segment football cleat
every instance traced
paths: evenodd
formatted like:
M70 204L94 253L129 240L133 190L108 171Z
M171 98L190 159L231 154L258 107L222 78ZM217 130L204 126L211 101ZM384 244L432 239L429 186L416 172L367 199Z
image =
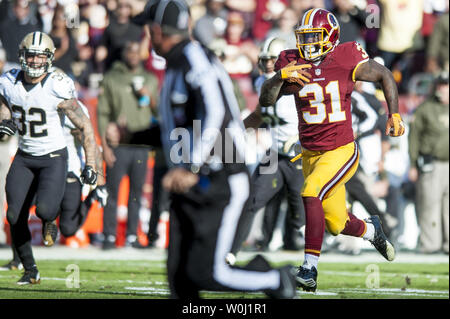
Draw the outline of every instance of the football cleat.
M305 267L301 266L300 266L296 275L297 286L302 288L302 290L315 292L317 288L317 279L318 273L316 267L312 266L311 270Z
M375 227L375 232L373 240L368 240L378 251L385 259L389 261L393 261L395 257L395 251L394 246L390 243L388 239L384 233L382 228L380 218L377 216L372 216L364 221L368 222L366 223L370 223Z
M49 247L53 246L56 241L57 236L58 232L58 228L56 222L56 220L49 222L45 222L43 228L42 226L42 230L43 242L45 246Z
M296 296L296 282L295 269L292 265L287 265L279 269L280 275L280 285L278 289L274 290L269 290L265 292L268 297L275 299L294 299Z
M17 283L19 285L39 284L40 282L40 275L38 269L35 267L34 267L29 270L26 270L21 278Z
M11 260L10 262L0 267L0 271L18 270L22 270L23 268L23 267L22 263L17 261Z

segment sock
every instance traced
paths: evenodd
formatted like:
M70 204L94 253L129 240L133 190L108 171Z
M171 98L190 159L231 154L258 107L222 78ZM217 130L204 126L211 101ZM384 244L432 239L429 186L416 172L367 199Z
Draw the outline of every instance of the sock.
M24 269L28 270L32 268L32 267L36 265L32 251L31 238L31 233L29 232L28 225L20 223L18 224L10 226L12 241L14 243L14 247L23 265Z
M366 223L366 231L364 235L363 234L363 239L368 240L373 240L374 238L375 233L375 229L372 223Z
M314 266L317 270L318 267L318 264L319 256L314 255L310 254L305 254L305 257L304 262L302 266L308 269L310 269Z
M366 224L364 221L359 219L352 214L348 213L349 218L350 218L346 223L345 227L341 234L347 235L355 237L361 237L365 234Z
M316 256L320 256L321 247L322 245L325 228L325 222L324 213L321 200L316 197L302 197L303 202L305 210L305 254L311 254Z

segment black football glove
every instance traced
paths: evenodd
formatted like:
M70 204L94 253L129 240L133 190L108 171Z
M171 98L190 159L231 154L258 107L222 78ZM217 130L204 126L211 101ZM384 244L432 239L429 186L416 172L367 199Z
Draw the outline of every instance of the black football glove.
M12 136L16 133L17 129L17 127L13 120L11 119L6 119L0 122L0 135L5 135Z
M87 165L86 165L81 174L81 180L84 184L88 184L93 185L96 183L97 179L97 174L91 166Z
M102 206L100 207L105 207L107 203L108 196L108 192L105 185L101 185L103 186L98 186L93 190L90 192L85 201L87 202L89 206L93 204L94 201L96 201Z

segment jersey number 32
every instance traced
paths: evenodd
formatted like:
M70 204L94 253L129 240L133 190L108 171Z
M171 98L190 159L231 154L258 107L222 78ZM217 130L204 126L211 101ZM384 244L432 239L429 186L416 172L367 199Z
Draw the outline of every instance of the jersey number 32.
M46 114L44 110L36 107L33 107L28 110L28 116L33 116L37 115L41 118L38 120L29 121L29 125L30 137L43 137L48 135L47 129L38 129L38 126L45 125L46 123ZM18 127L18 131L21 136L27 134L26 119L27 115L25 111L21 106L13 105L12 108L13 112L19 113L20 115L19 121L20 125Z

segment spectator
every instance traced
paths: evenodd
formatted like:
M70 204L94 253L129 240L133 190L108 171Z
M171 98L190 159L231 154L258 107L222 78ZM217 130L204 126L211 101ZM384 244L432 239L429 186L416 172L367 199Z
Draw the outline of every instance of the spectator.
M292 8L295 12L298 19L299 20L300 20L304 13L313 6L313 1L311 0L290 0L290 8Z
M408 174L411 181L417 181L416 209L420 231L419 238L419 250L424 253L434 253L442 250L448 254L449 250L449 144L449 90L448 73L443 73L436 79L434 91L430 98L418 107L411 122L409 136L409 151L411 168Z
M340 38L341 43L352 41L357 41L363 45L363 48L365 45L362 36L362 31L365 26L365 21L367 16L366 12L362 9L354 5L354 1L348 0L334 0L334 8L332 11L335 15L339 23L341 29Z
M411 70L413 66L414 53L423 48L423 40L421 35L421 31L423 12L423 0L412 1L404 0L380 0L379 3L381 7L381 23L377 43L377 47L386 67L392 70L395 68L398 72L393 72L401 94L406 91L405 86L411 75Z
M111 16L110 23L104 32L99 46L96 51L96 61L99 65L99 67L105 71L109 70L114 62L120 59L121 53L127 41L140 41L142 34L142 28L130 21L131 18L132 8L130 0L117 0L117 8L114 15Z
M287 7L282 13L279 18L277 22L277 26L271 29L267 34L267 38L275 37L284 40L288 49L296 48L296 40L294 32L293 33L294 28L298 22L298 17L293 9Z
M29 33L40 30L41 28L36 17L31 13L30 4L28 0L14 0L11 12L8 13L0 25L0 40L6 52L6 58L8 62L12 62L19 63L18 50L19 45L23 38Z
M124 175L128 175L130 180L130 190L128 202L127 245L134 247L141 247L136 237L139 215L141 193L145 180L148 155L149 149L127 145L131 134L145 129L150 125L152 117L155 116L158 94L158 83L156 77L145 71L141 65L139 50L139 42L126 42L123 52L123 61L116 61L111 68L105 75L99 97L97 110L98 114L98 128L102 142L104 159L107 165L106 173L107 177L107 188L109 195L109 199L104 211L103 223L104 240L103 249L115 249L117 214L117 200L120 183Z
M253 20L252 35L253 39L258 42L262 42L266 37L268 31L273 27L275 22L280 18L280 16L288 5L288 0L259 0L256 4L254 22Z
M442 70L448 72L449 72L449 13L447 9L447 12L441 16L434 26L434 28L429 40L427 48L427 54L426 71L432 73L437 73Z
M219 38L223 37L227 23L227 11L224 7L224 0L206 0L206 14L197 21L193 30L194 37L201 42L206 46L210 46L213 40Z
M42 24L42 31L48 34L49 34L52 28L54 13L56 7L58 3L56 0L39 0L38 3L38 12L39 18Z
M78 55L78 51L76 47L76 43L69 30L66 24L66 18L64 12L64 7L60 6L56 6L52 22L52 29L50 33L50 36L56 48L53 65L62 69L65 73L71 77L73 77L72 63L74 62Z
M254 19L256 7L258 0L225 0L225 5L228 10L231 11L239 12L242 17L244 21L244 25L243 36L246 37L250 37L252 32L251 33Z
M254 92L251 78L251 74L255 67L257 62L259 50L251 39L245 38L244 33L245 23L242 15L238 12L230 12L228 16L228 25L227 25L225 38L227 45L224 51L225 55L223 61L224 66L231 78L236 80L242 92L246 98L250 99L250 96L257 96ZM247 99L247 105L249 102Z

